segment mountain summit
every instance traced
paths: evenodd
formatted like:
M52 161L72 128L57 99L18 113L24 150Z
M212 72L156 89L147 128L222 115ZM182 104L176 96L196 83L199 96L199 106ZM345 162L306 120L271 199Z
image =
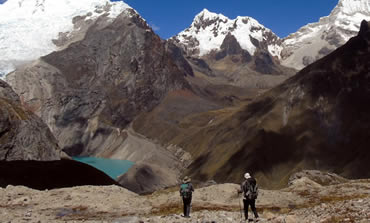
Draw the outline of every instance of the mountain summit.
M177 44L182 46L189 55L194 56L203 56L208 54L214 50L219 50L225 38L230 34L234 36L243 50L247 50L249 54L254 55L256 49L263 45L267 48L271 55L276 56L280 54L279 39L271 30L266 28L256 20L250 17L243 17L239 16L235 19L231 19L221 14L216 14L205 9L196 15L190 27L181 32L172 38Z
M282 60L282 64L289 67L300 69L325 56L337 48L342 45L357 33L360 27L359 26L362 20L370 20L370 0L340 0L336 7L332 11L330 15L325 17L320 18L319 22L309 24L299 29L296 33L292 34L285 38L282 45L284 49L281 54Z
M107 17L113 20L121 13L130 7L122 1L116 2L111 2L108 0L80 0L76 1L66 0L9 0L0 6L0 52L0 77L14 70L16 66L38 58L61 48L75 39L80 39L84 36L84 32L93 21L102 16Z

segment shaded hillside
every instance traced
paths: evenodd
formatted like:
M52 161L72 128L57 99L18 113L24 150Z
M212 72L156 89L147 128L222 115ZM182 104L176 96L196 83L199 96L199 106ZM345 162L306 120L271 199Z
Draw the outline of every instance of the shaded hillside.
M213 135L206 147L200 148L195 144L187 147L194 153L199 153L198 158L190 168L189 173L200 179L214 178L218 181L240 181L243 172L248 171L254 173L265 186L280 186L287 181L287 177L290 173L303 168L329 170L351 178L369 177L369 167L370 155L368 139L370 135L370 120L368 114L370 110L369 74L370 70L370 58L369 45L370 39L369 24L363 20L359 34L342 47L315 63L300 72L294 77L268 92L237 112L229 119L222 123L215 129L207 129L208 133Z
M17 94L12 90L10 86L1 80L0 81L0 160L56 160L60 159L60 149L57 144L56 140L45 123L38 117L31 112L24 109Z
M5 187L12 184L13 186L20 185L39 190L51 189L87 185L118 185L117 182L101 171L83 163L71 160L61 160L57 161L7 161L9 162L0 161L0 187Z
M168 143L174 143L190 152L195 160L189 168L188 173L198 180L204 181L210 179L214 179L218 182L240 182L245 171L252 172L264 187L280 187L286 184L290 174L302 169L313 169L328 170L350 178L369 177L369 170L370 154L368 140L370 132L370 120L368 114L370 110L369 74L370 62L370 54L369 49L370 35L368 23L363 22L359 34L342 47L326 57L309 66L282 84L272 89L241 108L214 111L214 116L209 112L204 114L185 118L178 121L182 133L176 137L168 137L163 140ZM170 135L172 131L162 130L160 135ZM136 126L143 132L148 132L138 122Z

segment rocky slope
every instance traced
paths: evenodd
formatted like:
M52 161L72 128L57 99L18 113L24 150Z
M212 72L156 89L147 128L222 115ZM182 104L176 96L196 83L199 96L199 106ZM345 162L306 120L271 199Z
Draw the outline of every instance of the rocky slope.
M4 161L17 160L56 160L60 159L60 149L55 138L50 131L46 124L38 117L31 112L27 111L21 104L19 97L11 88L8 84L1 80L0 81L0 160Z
M363 20L360 32L346 44L327 56L304 69L295 76L269 91L250 101L246 101L243 106L213 111L183 118L178 120L179 124L175 136L173 128L161 128L160 135L153 130L161 126L156 124L142 126L140 119L136 120L134 125L138 131L150 137L158 137L164 142L177 145L190 152L195 161L190 166L188 172L194 179L203 180L214 179L218 182L239 182L245 171L254 172L262 185L272 188L286 185L290 174L303 168L328 170L352 178L368 177L368 165L370 158L367 141L370 123L366 114L369 109L368 103L369 69L370 54L369 49L370 35L368 23ZM143 118L153 120L153 114Z
M83 38L89 26L95 22L98 18L103 17L112 20L121 13L131 8L122 1L112 2L108 0L92 0L70 1L63 0L59 1L47 0L7 0L4 4L0 4L0 28L0 48L1 52L0 59L0 78L6 74L12 71L17 67L26 63L37 59L52 52L60 49L74 42Z
M309 24L303 27L296 32L283 39L283 44L280 46L284 49L281 52L282 64L299 70L319 59L327 55L346 42L357 33L360 24L362 20L366 20L370 21L370 2L367 0L339 0L338 5L334 8L329 16L320 18L319 22Z
M202 188L196 187L193 195L192 214L192 219L185 219L181 217L182 202L176 188L158 192L151 195L140 196L118 186L108 186L100 187L88 186L39 191L21 187L8 186L4 189L0 189L0 204L1 208L0 217L5 222L64 222L68 221L79 222L118 222L122 223L155 222L167 223L180 222L240 222L240 201L236 191L240 186L236 184L221 184ZM284 222L321 222L325 223L340 222L368 222L370 210L370 180L354 180L339 184L323 186L307 178L303 177L292 182L290 187L279 190L260 190L257 206L261 218L260 222L271 222L275 223Z

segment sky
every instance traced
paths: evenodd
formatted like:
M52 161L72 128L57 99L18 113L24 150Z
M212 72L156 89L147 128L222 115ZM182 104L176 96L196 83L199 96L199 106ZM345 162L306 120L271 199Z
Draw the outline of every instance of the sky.
M339 0L184 0L123 0L136 10L152 27L155 32L164 39L170 38L190 26L195 16L206 7L210 12L220 13L232 19L238 16L248 16L252 17L271 30L280 37L285 37L292 33L296 32L299 28L309 23L316 22L322 17L329 15L331 11L337 4ZM6 1L0 0L0 4ZM111 0L114 1L121 1L119 0Z
M329 15L332 10L338 4L338 0L185 0L123 0L136 10L152 27L161 38L166 39L175 35L190 26L195 16L206 7L210 12L220 13L232 19L238 16L248 16L252 17L271 30L280 37L285 37L292 33L296 32L300 28L308 23L317 22L320 17Z

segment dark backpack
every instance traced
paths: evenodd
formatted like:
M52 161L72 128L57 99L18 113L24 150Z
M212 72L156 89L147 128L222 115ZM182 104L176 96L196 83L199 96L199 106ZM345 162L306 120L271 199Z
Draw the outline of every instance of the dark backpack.
M181 187L180 193L183 198L187 198L191 197L191 192L192 194L191 188L189 184L182 184Z
M252 177L250 180L246 180L243 184L243 190L245 198L248 199L252 200L257 199L258 195L258 187L256 182Z

